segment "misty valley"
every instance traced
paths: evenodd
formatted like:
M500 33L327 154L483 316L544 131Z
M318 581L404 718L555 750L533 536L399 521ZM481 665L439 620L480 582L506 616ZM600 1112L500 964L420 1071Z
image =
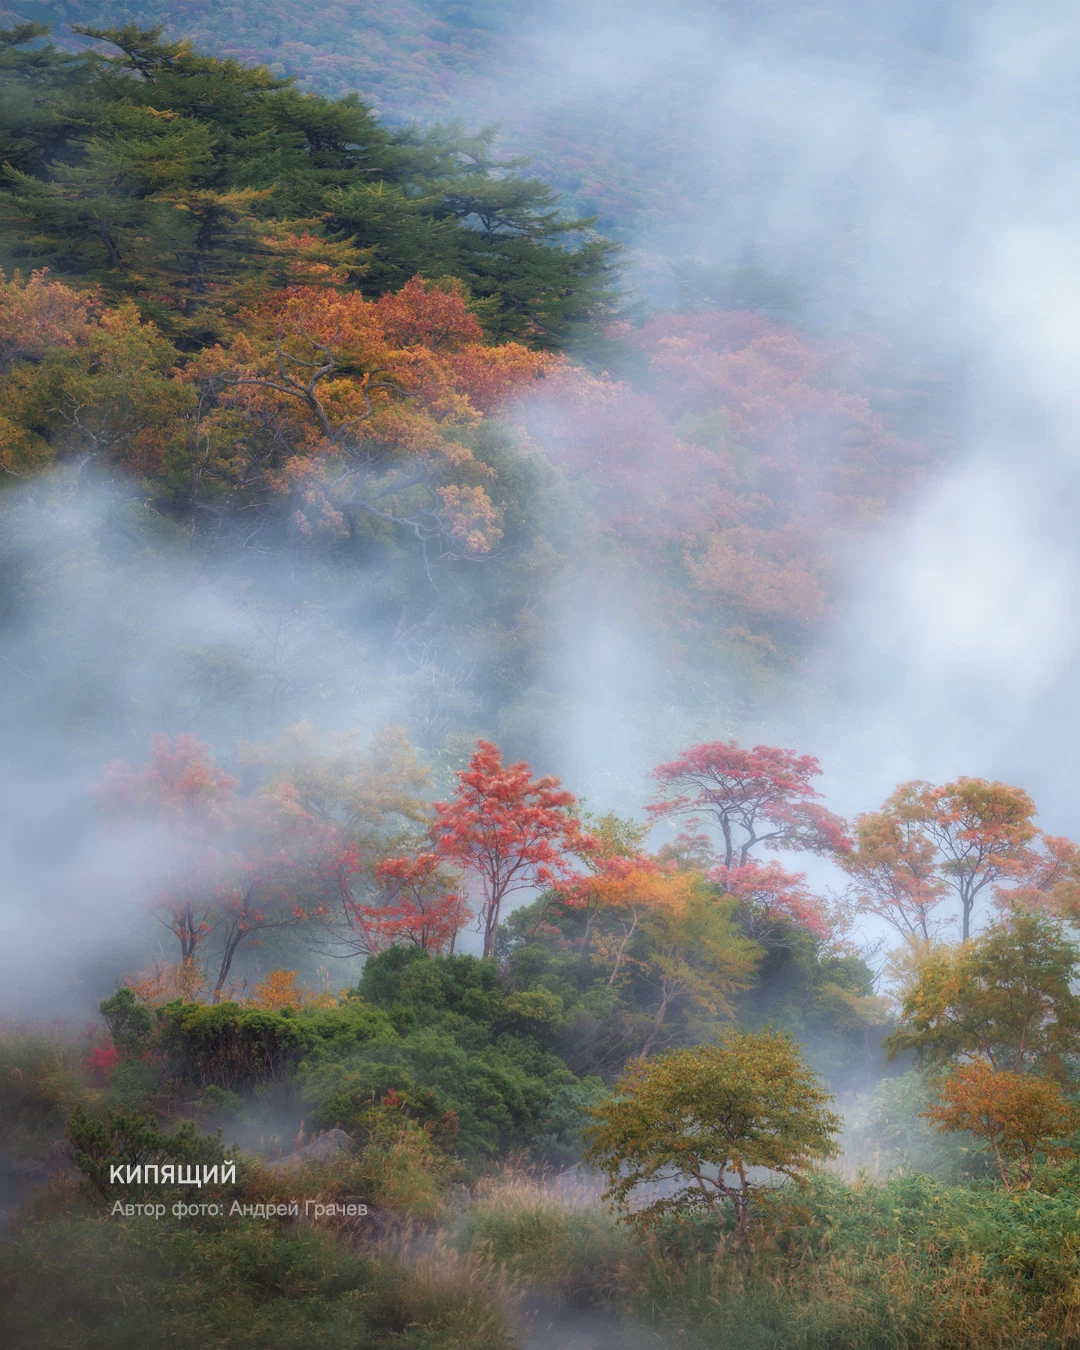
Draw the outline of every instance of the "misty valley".
M0 22L0 1344L22 1350L645 1350L1067 1350L1080 1344L1080 830L1072 776L1077 754L1075 252L1076 16L1052 0L634 1L472 0L220 0L16 0Z

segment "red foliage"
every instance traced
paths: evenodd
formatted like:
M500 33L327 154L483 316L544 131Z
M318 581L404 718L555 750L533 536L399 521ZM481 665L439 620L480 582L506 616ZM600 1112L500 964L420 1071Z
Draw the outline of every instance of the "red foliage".
M484 957L494 956L496 935L504 899L514 891L552 885L572 875L566 853L584 846L585 841L573 811L575 796L560 788L558 779L548 776L532 779L530 766L523 762L504 767L498 746L480 739L467 769L458 773L459 784L451 801L435 803L436 820L432 833L438 855L479 878L483 896L481 913L484 935Z
M813 801L821 795L808 782L821 772L817 759L784 749L764 746L743 749L734 741L694 745L676 760L653 769L653 775L663 784L662 793L647 809L656 817L674 814L712 815L724 838L723 867L745 866L752 849L760 842L773 849L785 848L804 849L823 854L845 853L850 847L845 822Z
M719 865L708 872L708 879L739 902L738 914L742 928L753 940L767 945L773 931L780 925L800 928L820 939L827 939L832 931L832 923L822 900L808 891L803 873L790 874L776 863L762 864L752 861L737 867Z
M110 1043L106 1045L95 1045L86 1057L85 1061L91 1081L98 1085L104 1085L111 1077L113 1071L120 1058L119 1051Z
M757 314L741 313L670 314L618 333L647 363L647 390L566 368L554 370L524 414L529 429L550 456L591 481L603 528L623 542L651 580L668 588L659 602L678 619L680 631L702 626L768 651L807 635L827 612L837 544L881 516L916 481L929 455L925 447L897 439L865 397L858 353L818 341Z
M385 888L382 903L375 905L352 903L346 907L351 921L363 937L366 950L374 953L396 944L410 944L435 952L452 952L459 930L472 916L451 875L443 868L440 856L433 852L425 852L413 857L390 858L378 864L375 871L376 880Z

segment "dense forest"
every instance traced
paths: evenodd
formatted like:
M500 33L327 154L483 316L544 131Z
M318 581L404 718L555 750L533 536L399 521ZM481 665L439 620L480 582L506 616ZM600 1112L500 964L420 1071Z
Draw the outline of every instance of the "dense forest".
M11 1345L27 1350L133 1347L451 1347L692 1345L743 1348L1072 1346L1080 1332L1080 944L1080 846L1045 829L1025 788L973 774L903 782L847 819L827 806L815 746L767 744L757 731L782 703L820 704L810 673L813 647L841 609L852 554L950 464L944 392L953 376L865 318L847 331L800 306L794 281L754 264L678 263L669 308L644 304L627 279L632 213L682 210L672 182L631 180L615 144L603 176L548 132L533 163L446 93L516 38L504 11L479 5L149 6L25 5L0 37L0 686L6 747L4 865L15 900L0 1040L1 1288Z

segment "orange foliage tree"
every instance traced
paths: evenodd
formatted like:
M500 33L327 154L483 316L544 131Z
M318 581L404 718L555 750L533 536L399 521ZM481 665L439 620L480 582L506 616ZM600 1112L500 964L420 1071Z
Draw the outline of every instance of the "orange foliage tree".
M1005 883L1014 883L1030 900L1053 889L1064 878L1068 863L1066 841L1054 840L1045 851L1036 848L1039 832L1033 823L1035 804L1026 792L1006 784L965 777L939 787L921 781L902 784L878 812L862 816L856 821L857 847L841 861L853 876L855 893L862 910L878 914L903 934L929 939L946 922L939 909L950 890L958 902L962 939L969 939L979 898L989 892L1001 898Z
M983 1141L994 1154L1004 1186L1010 1190L1014 1176L1025 1190L1031 1186L1034 1163L1041 1152L1048 1160L1074 1156L1074 1150L1063 1143L1080 1129L1080 1108L1067 1100L1058 1082L1031 1074L997 1070L983 1060L958 1065L940 1084L940 1100L921 1113L943 1132L966 1131Z
M501 535L498 520L485 487L492 471L478 462L452 429L469 425L560 361L514 344L490 349L458 283L432 284L415 277L398 292L370 301L358 292L295 284L273 293L245 312L232 342L212 349L190 364L186 375L202 389L205 406L197 436L200 480L224 476L230 496L264 486L293 496L292 525L299 534L351 532L361 516L402 528L424 544L471 556L486 553Z

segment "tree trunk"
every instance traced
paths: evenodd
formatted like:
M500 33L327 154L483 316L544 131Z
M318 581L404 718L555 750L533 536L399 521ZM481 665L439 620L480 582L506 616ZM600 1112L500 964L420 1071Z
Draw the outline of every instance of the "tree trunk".
M665 985L662 999L649 1035L641 1051L641 1057L647 1056L662 1026L667 1009L674 996L674 992L669 992Z

